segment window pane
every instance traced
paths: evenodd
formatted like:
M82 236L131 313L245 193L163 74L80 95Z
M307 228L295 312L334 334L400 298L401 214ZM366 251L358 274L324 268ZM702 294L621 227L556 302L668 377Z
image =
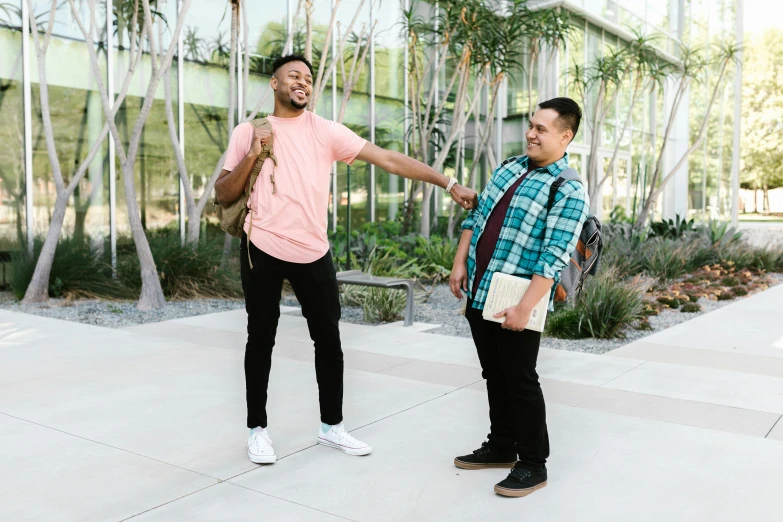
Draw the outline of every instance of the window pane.
M0 97L0 112L3 116L0 120L0 251L12 251L21 248L25 243L26 232L25 217L24 155L24 127L22 81L22 63L20 21L19 16L12 12L6 13L0 10L0 21L5 27L0 28Z

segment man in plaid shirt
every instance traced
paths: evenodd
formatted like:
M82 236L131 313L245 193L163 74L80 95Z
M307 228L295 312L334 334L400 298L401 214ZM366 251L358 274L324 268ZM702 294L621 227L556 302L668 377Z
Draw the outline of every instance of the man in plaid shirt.
M541 333L525 329L535 304L550 292L550 308L560 273L570 260L589 209L585 187L577 180L567 181L560 186L551 210L547 211L550 189L557 176L568 167L567 147L577 133L581 118L581 108L570 98L556 98L540 104L529 125L526 155L506 160L495 170L489 183L480 197L478 207L472 210L462 226L463 230L450 279L451 291L460 300L464 291L468 297L466 313L487 385L491 427L487 442L471 454L455 458L455 465L461 469L512 468L507 478L495 486L495 492L504 496L521 497L545 486L547 478L546 461L549 451L544 399L536 370ZM531 279L531 284L519 304L495 315L506 318L502 324L484 320L482 312L492 277L495 271Z

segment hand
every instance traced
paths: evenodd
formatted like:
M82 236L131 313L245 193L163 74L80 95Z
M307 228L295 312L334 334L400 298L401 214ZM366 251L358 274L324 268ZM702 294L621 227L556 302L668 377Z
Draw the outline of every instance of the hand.
M467 292L468 288L468 277L466 265L465 261L459 261L455 260L449 280L449 286L454 296L458 299L462 299L463 297L461 290Z
M504 317L506 318L501 327L505 329L516 331L523 331L529 322L532 311L531 309L523 309L518 306L514 306L493 315L496 318Z
M262 146L268 143L273 133L269 129L261 128L254 128L254 133L250 150L250 154L257 157L261 154L262 150Z
M456 183L452 188L450 195L454 201L465 209L469 210L477 207L478 203L478 195L476 191L462 186Z

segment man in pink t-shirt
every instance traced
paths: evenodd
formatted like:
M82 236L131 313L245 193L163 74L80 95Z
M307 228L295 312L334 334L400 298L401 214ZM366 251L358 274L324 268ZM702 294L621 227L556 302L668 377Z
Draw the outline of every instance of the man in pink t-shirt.
M318 442L352 455L368 455L372 448L350 435L343 427L343 357L338 324L341 315L338 288L327 235L327 220L331 166L336 160L350 164L357 159L377 165L388 172L446 188L456 202L466 209L476 207L477 194L422 163L397 152L382 149L360 137L343 125L320 117L306 110L312 90L312 66L303 56L289 55L275 60L270 84L275 94L275 112L268 117L273 130L255 128L248 122L238 125L233 131L222 172L215 186L217 199L224 204L236 201L244 190L263 145L274 135L274 153L278 161L277 165L270 159L265 160L253 190L241 245L241 275L248 317L248 336L245 359L248 441L248 456L254 463L274 463L276 456L267 428L266 402L271 359L280 312L279 304L284 279L289 281L301 305L315 349L315 366L318 385L321 420Z

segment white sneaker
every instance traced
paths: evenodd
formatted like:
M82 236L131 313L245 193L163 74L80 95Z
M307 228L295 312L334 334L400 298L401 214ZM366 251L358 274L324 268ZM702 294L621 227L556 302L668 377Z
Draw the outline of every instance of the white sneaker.
M349 455L362 456L370 454L372 450L371 446L358 440L345 431L343 423L330 427L329 432L323 433L319 428L318 437L318 443L330 447L338 449Z
M266 429L260 428L256 428L251 431L248 440L248 456L251 461L258 464L271 464L276 462L276 455L272 445L272 441Z

